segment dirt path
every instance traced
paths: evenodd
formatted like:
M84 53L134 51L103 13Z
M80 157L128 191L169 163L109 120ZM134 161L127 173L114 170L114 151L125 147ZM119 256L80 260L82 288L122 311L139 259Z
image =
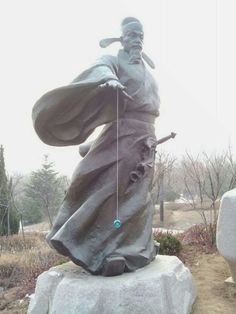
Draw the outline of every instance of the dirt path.
M181 230L185 230L189 228L193 225L195 224L199 224L203 223L203 220L201 216L200 211L194 210L190 210L186 208L176 210L168 209L168 207L166 207L164 213L164 222L165 223L161 224L160 219L160 213L158 208L156 208L156 211L154 217L153 223L154 227L162 227L172 229ZM210 221L211 212L209 211L205 211L206 218Z
M223 258L217 253L213 254L201 254L197 255L191 263L187 265L190 269L195 281L197 288L197 292L198 296L193 309L193 314L236 314L236 287L234 288L229 286L224 283L224 280L230 276L229 270L227 265Z

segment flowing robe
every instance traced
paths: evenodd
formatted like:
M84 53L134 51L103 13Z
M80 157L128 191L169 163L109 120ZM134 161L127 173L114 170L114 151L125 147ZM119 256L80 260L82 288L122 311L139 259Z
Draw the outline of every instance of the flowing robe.
M143 64L129 64L128 55L121 49L117 57L109 56L103 56L95 65L78 76L70 85L56 89L44 95L35 105L33 112L33 117L35 129L41 139L47 144L59 146L82 144L98 125L106 124L104 128L74 172L70 186L55 221L52 229L47 238L51 245L64 255L69 256L72 261L94 274L102 274L105 258L113 256L121 256L125 258L125 271L131 271L144 266L152 261L155 256L155 249L152 234L152 221L154 209L151 197L151 191L153 178L156 138L153 124L159 109L159 100L156 83ZM133 101L119 97L119 116L117 120L116 91L109 89L99 89L98 86L113 79L117 80L126 87L126 92L133 97ZM118 217L123 225L118 229L114 228L113 222ZM118 161L117 158L117 140L118 144ZM118 198L118 213L117 210L117 196Z

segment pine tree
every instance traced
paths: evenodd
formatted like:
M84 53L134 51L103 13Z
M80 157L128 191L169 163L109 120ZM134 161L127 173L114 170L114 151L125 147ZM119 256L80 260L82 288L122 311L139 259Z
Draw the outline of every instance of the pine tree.
M3 146L1 144L0 149L0 235L8 235L18 233L19 227L19 218L18 214L12 205L11 199L12 179L8 180L5 169L4 150Z
M54 164L48 160L48 156L44 156L44 161L40 169L31 173L30 181L27 185L26 191L27 202L32 206L34 202L35 214L39 214L38 210L48 220L51 226L54 217L63 198L65 193L65 178L58 176L58 173L54 169Z

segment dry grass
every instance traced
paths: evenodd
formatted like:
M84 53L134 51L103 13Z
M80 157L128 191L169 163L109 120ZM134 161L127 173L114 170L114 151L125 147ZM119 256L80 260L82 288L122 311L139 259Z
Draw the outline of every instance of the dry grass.
M45 236L38 233L27 233L24 240L21 235L16 235L9 237L0 237L0 285L3 289L2 295L0 295L0 310L6 306L7 302L6 298L3 293L12 288L17 289L16 298L22 298L27 293L31 294L34 290L36 280L39 274L53 266L66 262L66 258L58 254L48 246L45 240Z
M4 253L14 253L32 249L33 248L37 248L43 245L44 241L44 235L37 233L27 233L25 237L21 235L13 235L8 237L6 236L1 236L0 239L0 256L4 255Z

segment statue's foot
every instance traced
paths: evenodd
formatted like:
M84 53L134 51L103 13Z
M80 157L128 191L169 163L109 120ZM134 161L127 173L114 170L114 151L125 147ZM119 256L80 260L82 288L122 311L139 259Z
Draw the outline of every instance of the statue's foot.
M112 276L121 275L125 270L125 258L121 256L110 256L105 259L104 265L102 271L102 275L105 276Z

